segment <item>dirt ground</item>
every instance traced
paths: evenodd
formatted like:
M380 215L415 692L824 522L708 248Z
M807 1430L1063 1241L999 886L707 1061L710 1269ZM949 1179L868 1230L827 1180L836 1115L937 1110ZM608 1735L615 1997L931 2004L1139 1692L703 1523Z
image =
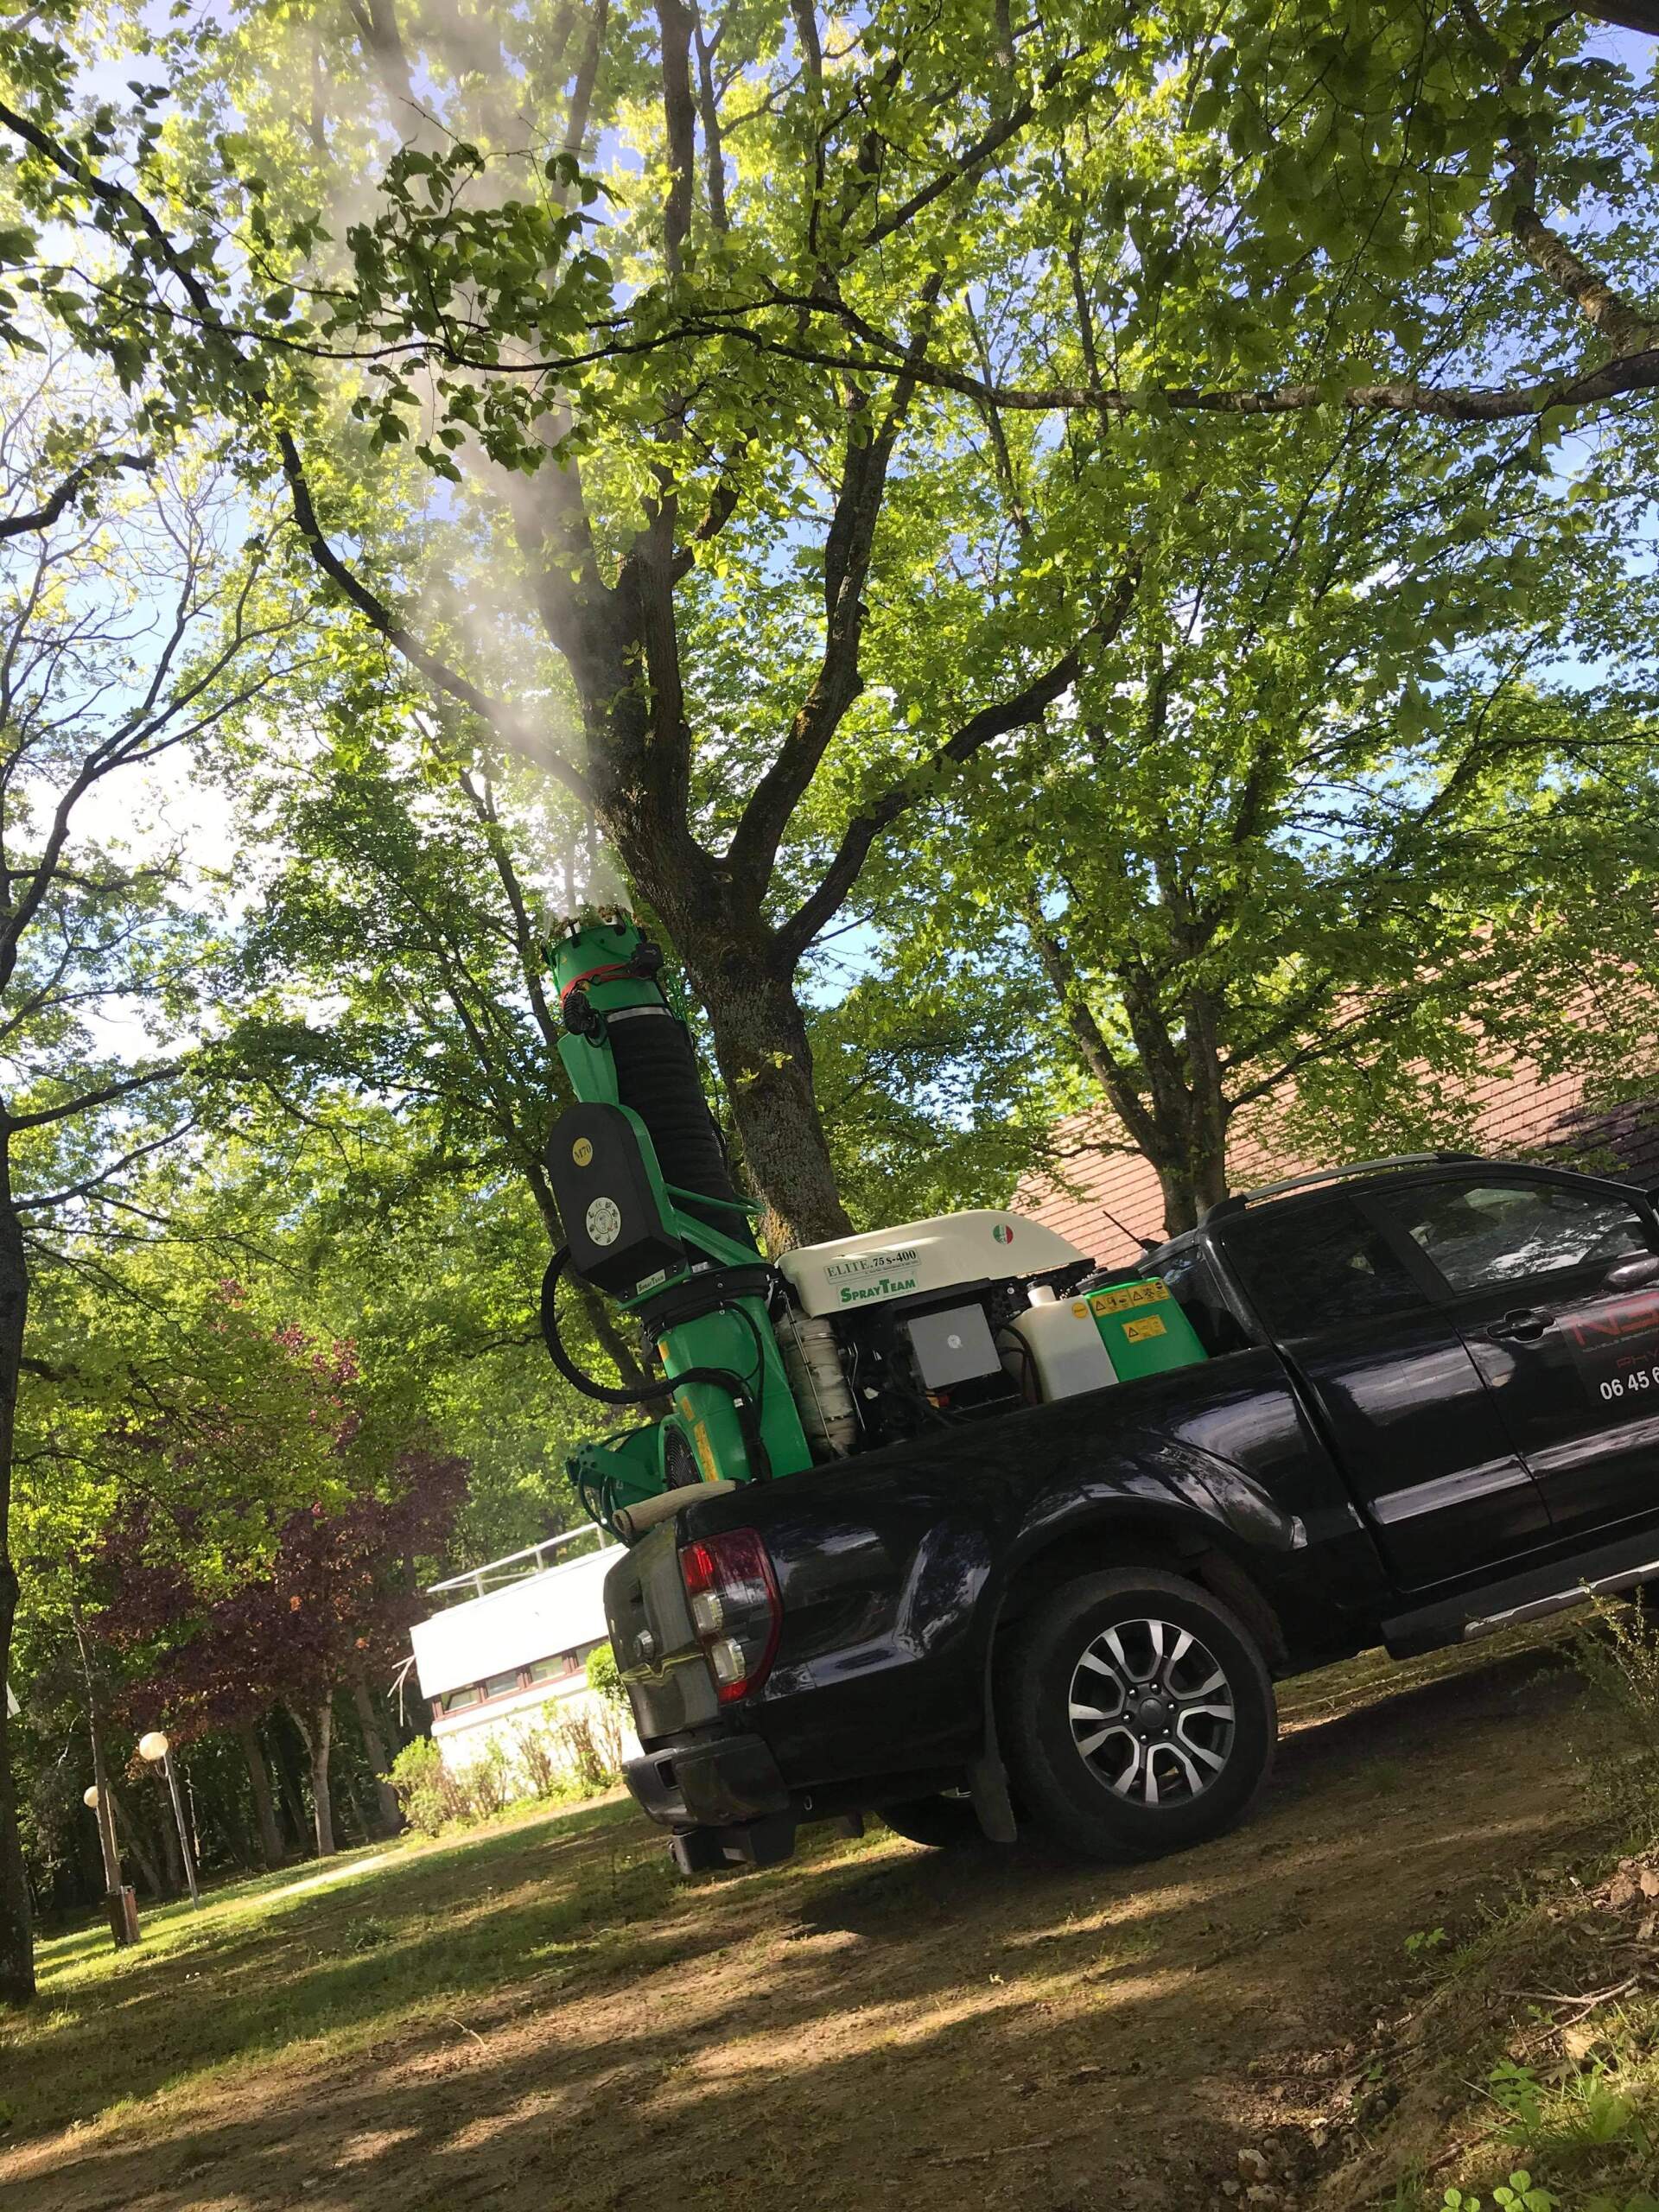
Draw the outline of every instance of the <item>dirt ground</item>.
M109 2116L0 2155L0 2202L11 2212L416 2212L483 2205L507 2212L788 2212L855 2204L932 2212L1003 2204L1033 2212L1196 2212L1239 2197L1240 2152L1267 2146L1274 2202L1302 2202L1294 2154L1321 2134L1339 2083L1352 2083L1376 2018L1409 1967L1408 1936L1468 1917L1528 1866L1561 1857L1583 1838L1567 1732L1575 1679L1532 1650L1417 1682L1367 1664L1291 1688L1277 1777L1257 1816L1222 1843L1150 1868L1101 1871L1002 1853L947 1861L874 1829L861 1844L822 1844L784 1870L677 1890L612 1942L600 1910L590 1938L524 1947L522 1972L443 2015L343 2052L299 2044L260 2067L202 2072ZM533 1938L538 1882L616 1888L618 1840L643 1855L651 1847L629 1824L565 1841L490 1906L522 1912ZM111 2078L143 2020L108 2019ZM261 1970L230 1961L199 1971L200 2005L219 2002L215 1977Z

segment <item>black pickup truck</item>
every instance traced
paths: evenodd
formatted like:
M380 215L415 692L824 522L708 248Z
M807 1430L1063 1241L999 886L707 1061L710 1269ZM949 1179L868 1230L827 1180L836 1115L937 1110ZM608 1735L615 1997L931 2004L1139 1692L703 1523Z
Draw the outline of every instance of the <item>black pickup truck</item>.
M1268 1777L1277 1727L1273 1681L1381 1644L1396 1656L1424 1652L1659 1578L1659 1220L1651 1195L1618 1182L1535 1166L1443 1155L1340 1171L1227 1201L1147 1258L1194 1323L1209 1361L687 1503L621 1557L605 1586L610 1630L644 1749L626 1778L687 1872L785 1857L802 1823L879 1811L899 1833L929 1845L1037 1834L1097 1859L1142 1858L1198 1842L1238 1820Z

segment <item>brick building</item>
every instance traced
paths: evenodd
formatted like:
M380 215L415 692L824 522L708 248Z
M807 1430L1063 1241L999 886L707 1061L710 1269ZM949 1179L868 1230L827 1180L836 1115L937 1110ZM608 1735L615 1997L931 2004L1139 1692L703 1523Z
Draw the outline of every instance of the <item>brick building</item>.
M1471 1147L1488 1155L1618 1163L1615 1172L1644 1186L1659 1186L1659 1104L1629 1103L1608 1109L1586 1102L1582 1078L1569 1074L1546 1078L1524 1061L1508 1072L1484 1077L1471 1088L1478 1117ZM1042 1222L1108 1266L1131 1263L1141 1255L1136 1246L1109 1217L1135 1236L1159 1237L1164 1233L1162 1198L1155 1172L1137 1152L1112 1148L1123 1141L1109 1112L1071 1116L1058 1130L1065 1183L1033 1177L1021 1184L1013 1201L1016 1210ZM1281 1177L1340 1163L1272 1152L1244 1127L1237 1131L1229 1150L1229 1179L1233 1190L1248 1190Z

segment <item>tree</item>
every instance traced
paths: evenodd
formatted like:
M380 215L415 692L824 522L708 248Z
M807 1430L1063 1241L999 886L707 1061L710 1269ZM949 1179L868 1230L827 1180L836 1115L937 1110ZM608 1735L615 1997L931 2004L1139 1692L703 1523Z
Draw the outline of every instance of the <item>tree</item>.
M1461 1135L1460 1077L1519 1050L1551 1065L1586 1065L1592 1026L1649 1067L1645 1036L1659 855L1655 838L1655 588L1643 551L1645 480L1620 440L1580 440L1570 477L1534 477L1520 456L1438 470L1406 422L1382 444L1296 424L1240 447L1159 549L1122 639L1132 676L1083 711L1059 755L971 779L938 823L924 867L930 901L897 942L906 979L972 963L984 976L1045 976L1077 1063L1122 1134L1158 1170L1172 1234L1224 1195L1233 1126L1294 1113L1315 1157Z
M1114 646L1148 565L1230 426L1343 410L1366 423L1405 415L1478 442L1514 423L1542 440L1659 382L1659 353L1640 295L1653 276L1644 96L1567 20L1529 4L1371 11L1363 33L1320 3L1120 16L1067 6L1017 26L996 6L888 7L831 34L811 8L703 16L681 0L459 21L448 11L251 12L236 31L136 35L150 90L73 119L75 10L63 0L11 43L13 89L0 105L24 211L52 231L10 241L20 285L82 344L117 363L166 362L155 432L205 410L232 424L251 472L279 472L310 556L340 597L422 676L472 742L542 758L600 824L681 956L708 1014L751 1170L785 1238L842 1228L794 973L883 842L963 769L1121 676ZM407 445L460 503L520 593L526 680L482 662L377 524L374 451ZM712 713L706 636L720 626L761 644L779 679L734 729ZM58 245L66 226L115 256L115 275ZM298 57L320 90L307 114L291 99ZM602 180L582 175L607 139L620 149Z
M860 979L834 1004L807 1008L823 1118L838 1185L856 1228L870 1230L976 1206L1000 1206L1023 1177L1053 1167L1055 1122L1071 1103L1070 1057L1052 1019L1052 995L1043 977L1008 963L981 967L968 947L934 948L938 957L924 963L899 937L889 941L872 925L875 974ZM895 901L891 919L901 933L906 916L902 902Z
M435 783L419 721L406 699L348 694L315 700L290 715L280 735L261 728L221 753L221 769L236 798L245 881L262 893L245 931L241 959L265 1043L272 1094L396 1102L407 1135L428 1140L426 1156L395 1170L401 1175L513 1176L525 1186L549 1243L563 1241L543 1156L553 1118L575 1097L556 1049L562 1026L546 970L547 865L533 848L550 833L543 808L524 805L480 765ZM607 1300L581 1285L576 1298L590 1334L629 1384L646 1382L646 1371ZM525 1290L542 1269L533 1253L526 1254ZM340 945L357 956L342 974Z
M126 1695L134 1725L164 1725L184 1738L226 1728L242 1736L276 1702L289 1708L308 1745L317 1853L327 1857L336 1848L330 1765L336 1696L343 1688L353 1697L387 1833L397 1825L397 1806L382 1778L390 1766L372 1677L404 1657L408 1628L425 1610L414 1562L442 1551L466 1488L466 1462L422 1446L401 1451L379 1490L359 1484L340 1504L302 1506L274 1526L269 1558L220 1594L203 1597L217 1582L212 1560L193 1560L176 1528L158 1529L153 1515L129 1511L111 1534L104 1554L112 1592L97 1628L111 1643L143 1655L143 1671ZM338 1352L321 1353L289 1331L287 1350L316 1372L326 1390L340 1370ZM266 1782L264 1821L274 1833Z
M259 1564L270 1549L271 1527L305 1501L345 1498L341 1451L362 1422L350 1361L300 1357L295 1338L263 1319L244 1292L154 1230L134 1248L95 1218L50 1257L30 1331L35 1371L19 1422L10 1527L29 1580L22 1625L31 1669L46 1688L68 1672L95 1726L94 1705L130 1719L130 1686L106 1676L111 1643L105 1621L90 1620L113 1577L121 1585L117 1623L151 1607L150 1631L172 1638L188 1616L182 1561L200 1589L222 1594ZM226 1675L210 1696L205 1679L168 1722L184 1743L237 1702L234 1659L226 1654ZM118 1205L150 1215L149 1187L129 1184ZM247 1704L245 1685L236 1717L246 1723L270 1703ZM249 1759L250 1785L258 1803L264 1762Z
M278 1530L318 1503L333 1516L363 1496L391 1499L409 1437L461 1428L486 1460L482 1495L464 1499L474 1529L461 1556L474 1559L544 1535L572 1505L556 1478L560 1425L539 1344L506 1350L507 1320L522 1333L540 1225L498 1173L476 1183L423 1177L423 1142L387 1114L326 1096L259 1111L257 1088L215 1126L213 1141L160 1152L48 1254L31 1310L31 1376L22 1408L12 1528L25 1579L15 1676L25 1708L13 1742L34 1878L79 1903L73 1842L85 1826L77 1783L64 1799L59 1760L84 1737L85 1686L72 1631L74 1599L99 1633L90 1645L118 1771L123 1738L161 1721L186 1754L208 1864L282 1853L277 1804L299 1839L312 1823L297 1795L308 1756L270 1680L237 1639L209 1634L219 1602L270 1582ZM459 1561L441 1529L429 1549L383 1562L401 1613L346 1676L329 1717L334 1786L378 1793L394 1723L382 1693L414 1589ZM168 1835L141 1783L118 1810L124 1841L162 1858ZM348 1363L331 1350L350 1328L361 1340Z
M385 1434L436 1433L472 1471L454 1542L462 1560L501 1556L582 1518L563 1467L574 1443L593 1432L594 1407L563 1385L549 1362L531 1309L534 1282L546 1259L546 1232L523 1180L504 1166L488 1134L461 1110L475 1103L464 1059L456 1065L456 1097L398 1097L396 1107L319 1084L299 1100L288 1090L214 1159L212 1174L177 1175L174 1189L149 1196L175 1237L237 1255L267 1312L301 1312L318 1336L351 1336L372 1390L378 1425Z
M266 593L266 551L230 486L182 447L138 470L130 440L99 424L84 379L45 359L4 386L0 505L16 525L0 542L0 978L6 1069L0 1103L0 1675L6 1673L18 1586L5 1537L33 1259L48 1224L75 1215L190 1125L179 1085L194 994L206 956L207 925L179 896L185 872L178 855L137 861L124 855L109 795L278 686L296 641L296 614ZM21 2000L31 1989L27 1904L3 1709L0 1709L0 1997Z

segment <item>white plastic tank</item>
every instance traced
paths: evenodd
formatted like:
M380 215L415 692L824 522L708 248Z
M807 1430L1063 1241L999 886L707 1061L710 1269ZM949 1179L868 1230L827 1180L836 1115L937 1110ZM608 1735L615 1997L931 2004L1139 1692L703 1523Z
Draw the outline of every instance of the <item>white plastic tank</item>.
M1099 1329L1085 1302L1064 1300L1034 1304L1014 1317L1001 1332L1002 1365L1019 1384L1027 1399L1047 1402L1113 1384L1118 1378Z

